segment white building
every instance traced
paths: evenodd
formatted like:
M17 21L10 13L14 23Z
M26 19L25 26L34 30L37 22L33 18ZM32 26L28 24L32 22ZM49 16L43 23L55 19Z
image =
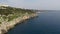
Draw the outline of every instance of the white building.
M8 7L9 5L4 4L0 4L0 6L3 6Z
M0 9L5 9L7 8L3 8L6 7L10 6L5 4L0 4ZM3 7L1 6L5 6Z

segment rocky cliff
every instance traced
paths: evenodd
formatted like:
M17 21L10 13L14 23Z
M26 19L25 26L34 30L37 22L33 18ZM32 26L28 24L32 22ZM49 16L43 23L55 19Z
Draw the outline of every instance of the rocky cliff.
M16 8L8 7L0 6L3 8L7 8L5 9L0 9L0 34L6 34L4 33L9 32L7 31L15 26L13 25L15 25L22 22L24 20L28 19L32 17L35 17L36 15L36 13L31 10L25 9Z

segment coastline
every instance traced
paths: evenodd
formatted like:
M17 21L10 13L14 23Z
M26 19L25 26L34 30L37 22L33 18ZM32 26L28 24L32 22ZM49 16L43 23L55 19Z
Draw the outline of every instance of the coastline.
M11 20L13 21L7 22L5 24L5 22L1 24L0 25L0 34L4 34L8 32L8 30L14 27L15 27L16 24L18 24L27 19L29 19L33 17L36 17L38 15L36 14L30 14L32 15L27 15L29 16L25 15L23 17L19 17L15 19Z

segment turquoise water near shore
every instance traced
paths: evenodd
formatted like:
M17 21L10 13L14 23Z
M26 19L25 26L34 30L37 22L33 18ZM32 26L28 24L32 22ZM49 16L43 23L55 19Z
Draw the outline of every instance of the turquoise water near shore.
M8 32L7 34L60 34L60 11L44 11L46 12L42 12L38 14L38 17L33 18L26 21L21 24L19 24Z

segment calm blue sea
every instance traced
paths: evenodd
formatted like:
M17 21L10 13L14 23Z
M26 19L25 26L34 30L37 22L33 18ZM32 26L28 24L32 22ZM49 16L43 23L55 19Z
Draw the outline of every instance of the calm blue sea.
M10 30L7 34L60 34L60 11L42 11L44 12L40 11L42 12L38 14L38 17L30 19L21 24L19 24L14 28Z

